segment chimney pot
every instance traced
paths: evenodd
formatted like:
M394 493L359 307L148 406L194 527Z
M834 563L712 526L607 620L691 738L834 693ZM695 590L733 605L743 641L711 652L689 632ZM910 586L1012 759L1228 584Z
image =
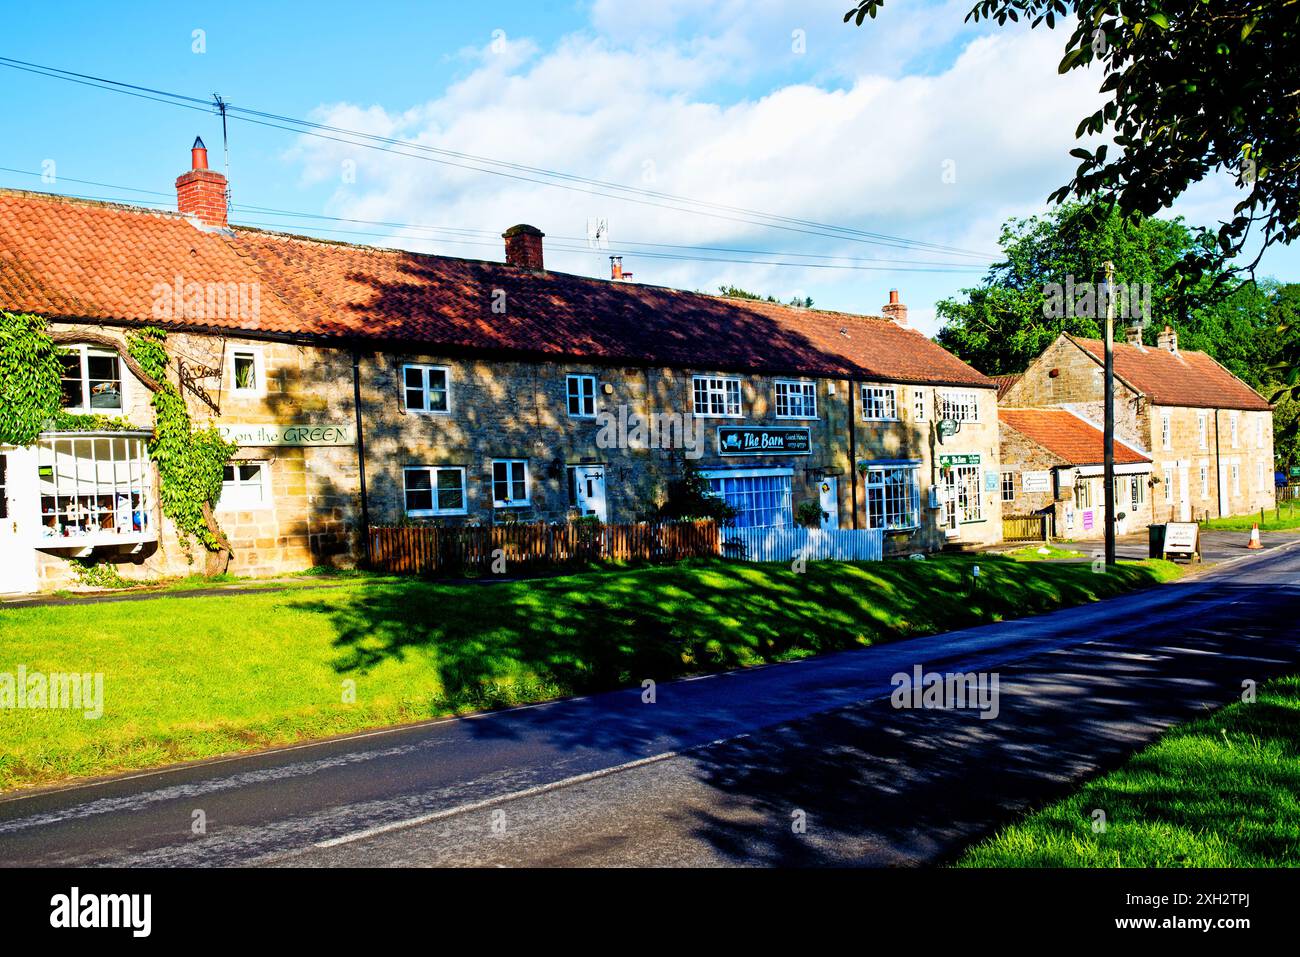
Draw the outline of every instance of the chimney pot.
M176 183L178 209L182 214L196 218L206 226L225 229L228 225L227 208L227 181L224 175L208 168L207 150L201 138L196 138L191 150L191 170L177 178Z
M622 256L610 256L611 266L611 279L615 281L621 281L623 276Z
M1176 332L1170 325L1166 324L1164 328L1157 337L1157 344L1160 349L1168 351L1176 355L1178 354L1178 337Z
M544 271L543 242L544 233L535 227L525 224L518 224L511 227L502 234L505 244L506 262L510 265L535 271Z
M889 293L889 302L882 307L883 314L901 326L907 325L908 307L899 300L898 289L891 289Z

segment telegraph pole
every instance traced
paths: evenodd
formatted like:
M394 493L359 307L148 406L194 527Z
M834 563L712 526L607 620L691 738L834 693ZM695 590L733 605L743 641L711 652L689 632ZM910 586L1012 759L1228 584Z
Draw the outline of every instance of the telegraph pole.
M1106 518L1105 533L1105 563L1108 567L1116 565L1114 455L1113 451L1114 433L1114 360L1113 263L1109 260L1105 264L1106 276L1105 283L1106 311L1104 341L1104 496Z

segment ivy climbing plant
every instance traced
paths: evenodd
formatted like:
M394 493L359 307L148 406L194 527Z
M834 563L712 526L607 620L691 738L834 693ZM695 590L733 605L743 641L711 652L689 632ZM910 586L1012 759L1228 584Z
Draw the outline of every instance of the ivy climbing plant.
M221 493L223 469L238 446L224 441L216 427L198 429L194 427L184 400L176 386L167 380L168 355L165 348L166 332L155 327L149 327L128 336L128 353L157 386L151 401L155 410L156 424L149 451L159 470L161 508L181 533L195 537L209 552L229 552L230 544L212 515L212 507Z
M0 445L26 446L49 427L49 421L60 413L60 364L56 347L46 332L46 320L36 315L0 312Z
M166 332L154 326L129 334L123 362L151 392L156 421L148 452L158 468L160 507L180 533L182 544L188 548L190 539L197 539L211 555L207 569L210 574L226 570L231 546L213 513L213 506L220 495L223 469L238 446L224 441L216 427L195 428L179 389L166 378L169 360L165 346ZM117 350L119 343L95 333L50 330L44 317L0 311L0 445L28 446L44 431L106 431L132 428L126 420L99 415L78 415L61 409L60 345L88 341Z

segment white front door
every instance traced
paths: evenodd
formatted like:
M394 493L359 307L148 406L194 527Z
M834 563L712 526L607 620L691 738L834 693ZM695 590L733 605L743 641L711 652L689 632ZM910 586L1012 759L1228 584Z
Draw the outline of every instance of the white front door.
M1180 522L1191 522L1190 486L1189 477L1189 466L1181 463L1178 472L1178 476L1179 490L1178 488Z
M602 522L608 522L606 497L605 467L600 465L593 466L579 466L574 469L575 493L577 507L581 516L594 516Z
M826 529L839 529L838 507L837 478L832 476L822 477L819 485L820 501L820 508L822 513L821 528Z
M20 449L0 449L0 594L30 592L36 589L35 555L33 545L36 532L34 526L37 510L34 502L35 460L32 451Z

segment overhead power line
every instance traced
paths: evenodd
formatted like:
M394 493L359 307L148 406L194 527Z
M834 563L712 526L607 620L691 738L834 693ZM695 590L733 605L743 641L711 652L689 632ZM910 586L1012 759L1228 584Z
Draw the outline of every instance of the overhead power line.
M886 259L715 246L663 243L628 240L612 245L625 255L643 258L699 262L874 271L925 272L968 272L983 270L979 265L924 260ZM234 210L266 215L385 227L391 230L414 230L445 235L411 236L405 238L442 243L500 248L498 230L340 217L246 204L234 204ZM117 190L169 197L168 201L132 199L133 203L166 208L172 206L171 193L117 184L60 176L58 181L92 185ZM553 235L548 249L606 257L610 250L593 250L585 244L585 237ZM789 259L834 260L838 262L793 262L768 259L731 258L653 251L660 249L733 254L740 256L785 257ZM340 229L313 225L316 232L395 239L391 232ZM237 216L235 224L285 231L287 224ZM76 193L65 193L72 198L96 201L121 202L114 198ZM0 166L0 171L35 177L44 175L33 171Z
M473 154L465 153L228 104L225 112L229 118L294 133L497 176L696 215L822 237L924 251L946 256L973 257L985 262L997 258L978 251L857 229L666 193ZM192 109L212 110L213 101L0 56L0 66Z

